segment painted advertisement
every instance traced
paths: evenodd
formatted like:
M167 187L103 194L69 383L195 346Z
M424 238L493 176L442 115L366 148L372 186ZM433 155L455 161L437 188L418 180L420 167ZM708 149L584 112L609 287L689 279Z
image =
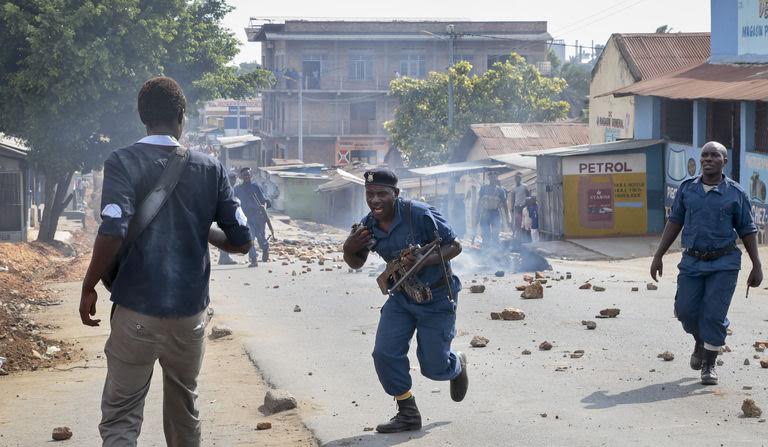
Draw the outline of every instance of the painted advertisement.
M745 159L745 166L747 170L744 174L742 185L749 196L751 200L756 223L761 231L765 231L768 220L768 203L766 182L768 182L768 155L755 153L747 153Z
M647 233L647 197L646 154L607 154L598 156L566 157L563 161L563 172L565 212L565 237L582 237L620 235L638 235Z
M669 217L674 199L680 184L684 181L700 174L700 149L695 147L671 143L669 143L665 150L665 216Z
M768 0L739 0L738 13L738 55L768 55Z

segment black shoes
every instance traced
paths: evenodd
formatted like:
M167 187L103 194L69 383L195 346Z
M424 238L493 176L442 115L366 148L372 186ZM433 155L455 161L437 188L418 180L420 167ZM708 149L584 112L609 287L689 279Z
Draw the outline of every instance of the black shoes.
M412 395L410 398L397 401L398 413L387 423L378 425L375 430L380 433L394 433L408 431L413 431L421 429L422 425L421 416L416 404L415 398Z
M453 401L457 402L461 402L464 398L467 392L469 383L467 371L467 360L466 355L462 352L457 352L457 356L459 359L461 366L461 371L458 376L450 381L450 394Z
M693 353L691 354L690 361L690 367L694 370L701 370L704 358L704 347L702 342L696 341Z
M249 267L251 268L258 267L258 261L254 260L253 261L252 260L248 266Z
M701 371L701 385L716 385L718 382L718 378L715 367L719 351L714 351L706 349L703 349L704 355Z

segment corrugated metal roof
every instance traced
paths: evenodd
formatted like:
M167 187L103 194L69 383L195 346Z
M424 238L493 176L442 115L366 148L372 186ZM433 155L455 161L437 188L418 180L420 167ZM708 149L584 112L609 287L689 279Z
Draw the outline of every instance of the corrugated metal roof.
M305 40L324 41L435 41L435 36L418 33L403 33L381 34L359 33L294 33L268 32L264 34L265 40L272 41L301 41ZM477 35L463 35L460 41L497 41L501 40L518 41L546 41L551 39L550 33L533 33L531 34L499 34Z
M364 179L342 169L336 169L335 173L336 177L332 180L318 186L317 191L322 192L336 191L347 187L351 185L355 185L364 186L365 182Z
M524 156L523 153L513 153L511 154L506 154L490 157L494 160L511 166L517 168L522 168L536 170L536 162L534 158Z
M631 95L648 96L656 96L675 99L699 99L761 101L768 100L768 65L736 64L714 64L704 63L693 67L689 67L667 75L653 79L642 81L600 96L614 95L618 97Z
M636 80L645 80L654 78L695 64L699 64L706 61L710 54L710 33L644 33L642 34L616 34L612 35L629 68Z
M467 172L485 170L499 170L509 168L506 164L492 161L494 160L486 159L485 160L481 160L444 164L421 168L408 169L409 171L415 174L423 176L436 176L461 172Z
M470 126L470 131L474 133L478 139L478 143L484 148L489 157L505 154L533 150L586 144L588 140L588 125L580 123L495 123L493 124L475 124Z
M648 147L665 142L661 139L643 139L639 140L623 140L611 142L595 144L587 144L568 147L555 148L537 151L530 151L520 154L526 156L551 156L562 157L580 155L590 155L609 152L630 150Z
M4 134L0 133L0 150L2 150L3 154L12 158L26 158L29 149L23 141L14 137L10 137Z

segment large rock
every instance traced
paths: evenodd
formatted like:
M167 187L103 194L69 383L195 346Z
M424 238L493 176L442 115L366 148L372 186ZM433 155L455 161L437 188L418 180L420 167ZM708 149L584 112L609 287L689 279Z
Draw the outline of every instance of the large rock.
M620 309L616 308L608 308L600 311L600 315L596 316L599 318L613 318L617 317L620 313Z
M470 288L470 292L473 293L484 293L486 288L485 285L472 285Z
M474 336L470 343L471 346L474 347L479 348L486 347L489 341L489 339L483 336Z
M68 440L74 435L69 427L64 426L62 427L57 427L53 429L52 434L52 439L56 441Z
M268 413L276 413L297 408L297 401L290 393L284 390L269 390L265 396L264 406Z
M221 325L215 325L211 330L209 337L212 341L213 340L232 335L233 332L232 329L227 326Z
M588 290L592 288L592 285L588 282L587 282L578 287L580 288L578 289L584 290Z
M525 289L521 295L522 299L539 299L543 298L544 291L542 286L539 281L535 281Z
M743 403L741 408L745 418L759 418L762 414L762 410L755 404L754 400L750 399L744 399Z
M543 341L539 346L539 350L546 351L547 351L551 350L553 346L550 342L546 341Z
M674 360L675 357L674 354L669 351L665 351L665 352L658 354L657 357L662 359L665 361L670 361Z
M647 290L652 291L658 290L658 286L656 284L652 283L647 283Z
M506 308L501 312L501 316L503 320L513 321L524 320L525 318L525 313L521 309L513 308Z

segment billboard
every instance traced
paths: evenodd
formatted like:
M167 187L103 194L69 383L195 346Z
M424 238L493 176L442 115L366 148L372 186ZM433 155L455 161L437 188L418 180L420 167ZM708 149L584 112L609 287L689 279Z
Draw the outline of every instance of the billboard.
M768 219L768 206L766 194L766 182L768 182L768 155L755 153L746 153L745 162L746 171L740 176L745 180L741 183L751 200L752 208L756 223L761 230L765 230Z
M567 157L563 159L563 189L565 210L564 215L565 233L566 237L581 237L619 235L638 235L647 233L647 195L646 154L602 154L590 156Z
M738 11L738 55L768 55L768 0L739 0Z

